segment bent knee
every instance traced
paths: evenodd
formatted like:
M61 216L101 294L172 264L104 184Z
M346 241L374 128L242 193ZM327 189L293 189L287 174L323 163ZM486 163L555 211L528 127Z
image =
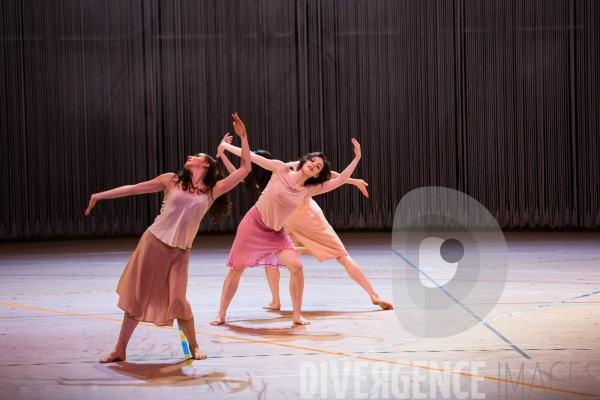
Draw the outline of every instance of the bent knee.
M236 276L241 276L244 271L244 269L236 269L230 268L229 273L229 275Z
M290 273L295 274L302 274L303 272L303 266L299 259L289 263L286 266L290 272Z

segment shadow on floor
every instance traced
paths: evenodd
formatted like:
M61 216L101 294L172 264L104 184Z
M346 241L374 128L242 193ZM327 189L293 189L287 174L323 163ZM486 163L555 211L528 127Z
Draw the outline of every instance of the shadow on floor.
M114 372L122 376L113 375L109 378L97 380L83 379L59 379L56 384L66 386L122 387L158 387L162 386L177 387L195 386L199 387L204 386L209 390L214 392L235 393L249 390L259 393L266 391L265 382L261 382L260 387L255 387L252 376L248 375L246 379L227 378L224 372L213 371L205 374L206 369L210 368L207 363L205 368L202 364L207 361L196 361L191 367L187 365L185 360L174 363L145 363L123 362L113 363L106 367L98 365L97 369L105 369L105 372Z
M323 331L322 321L327 317L327 321L333 325L341 321L356 320L373 320L376 318L366 318L355 315L358 314L370 314L377 311L360 311L356 312L340 311L306 311L302 313L308 320L320 322L319 330L314 332L309 332L311 325L306 326L296 325L292 323L292 311L274 311L267 311L278 316L274 318L257 319L247 320L234 320L221 325L220 327L241 335L246 335L258 337L268 340L274 340L278 342L286 342L303 340L307 340L317 342L326 342L337 341L349 338L357 338L361 340L367 339L376 342L383 341L379 338L374 336L355 335L347 333L331 333ZM260 325L271 325L268 327L260 327ZM328 318L339 316L342 318Z

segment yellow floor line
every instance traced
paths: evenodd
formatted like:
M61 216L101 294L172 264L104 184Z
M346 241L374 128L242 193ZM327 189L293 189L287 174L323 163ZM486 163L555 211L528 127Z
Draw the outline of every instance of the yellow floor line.
M233 336L196 331L196 334L253 343L270 345L314 352L330 355L349 357L368 361L381 362L432 371L446 372L467 377L483 378L488 380L521 385L527 387L545 389L557 392L573 394L585 396L597 396L597 395L580 392L568 391L564 389L552 388L547 388L541 385L531 384L509 380L492 376L471 374L466 372L447 371L439 368L433 368L425 366L367 357L335 352L319 349L297 346L274 342L244 338ZM22 305L12 303L0 302L0 305L24 309L88 318L122 323L122 319L103 317L80 313ZM168 326L159 326L148 323L139 323L144 326L170 330L177 330L177 328Z

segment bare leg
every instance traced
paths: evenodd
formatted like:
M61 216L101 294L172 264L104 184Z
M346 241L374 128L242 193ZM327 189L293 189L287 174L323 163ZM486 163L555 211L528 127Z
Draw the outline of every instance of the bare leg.
M272 268L266 267L265 271L272 296L272 302L268 305L262 308L272 310L280 310L281 304L279 292L280 274L279 268Z
M134 330L138 326L138 321L130 317L127 312L125 312L121 329L117 344L115 348L108 356L104 358L99 360L100 363L106 363L118 361L124 361L126 358L126 349L130 338Z
M291 250L284 250L277 254L278 258L283 262L286 267L290 272L290 292L293 308L293 323L301 325L306 325L311 324L301 316L301 311L304 284L303 268L298 252Z
M219 312L217 316L210 324L214 326L220 325L225 323L226 312L232 299L236 292L238 287L241 276L244 271L243 269L238 270L230 269L230 270L224 282L223 286L222 295L221 299Z
M337 257L337 261L343 266L344 266L349 276L363 288L369 295L373 304L380 306L384 310L389 310L393 309L393 305L390 303L381 299L375 292L367 278L364 273L355 261L349 256Z
M188 342L190 352L193 359L198 360L203 360L207 358L205 354L201 352L197 342L195 333L194 320L193 315L191 319L185 320L179 319L178 322Z

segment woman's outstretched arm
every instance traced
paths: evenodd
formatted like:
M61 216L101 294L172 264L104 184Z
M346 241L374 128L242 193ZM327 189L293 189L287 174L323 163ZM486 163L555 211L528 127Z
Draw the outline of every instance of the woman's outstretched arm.
M151 180L132 185L123 186L106 191L94 194L90 198L89 204L84 214L88 216L98 200L112 199L126 196L150 193L158 192L164 190L176 174L171 173L165 173Z
M250 160L254 163L265 169L276 172L284 168L286 168L286 164L279 160L273 159L267 159L263 157L252 152L250 155ZM237 147L230 144L231 140L229 134L226 134L219 146L219 150L226 150L235 155L240 156L241 154L241 149Z
M349 179L351 175L358 163L361 157L361 152L360 145L357 140L353 138L352 141L354 147L355 157L351 163L340 173L338 177L325 182L322 184L315 184L308 193L312 196L324 193L333 190L342 185Z
M236 133L241 138L242 146L240 151L241 155L241 163L240 168L231 173L228 177L218 182L212 190L212 196L214 200L221 195L229 191L245 178L251 170L250 151L245 127L243 123L236 113L231 116L234 118L233 126Z
M368 183L361 179L348 178L345 183L356 186L361 192L365 197L370 197L367 189ZM296 170L300 161L293 161L286 163L287 166ZM334 179L339 177L340 173L331 170L331 178Z
M368 183L361 179L348 178L346 182L346 184L348 184L356 186L361 192L365 197L369 197L369 194L367 189ZM331 171L331 174L332 178L336 178L340 176L339 172Z

